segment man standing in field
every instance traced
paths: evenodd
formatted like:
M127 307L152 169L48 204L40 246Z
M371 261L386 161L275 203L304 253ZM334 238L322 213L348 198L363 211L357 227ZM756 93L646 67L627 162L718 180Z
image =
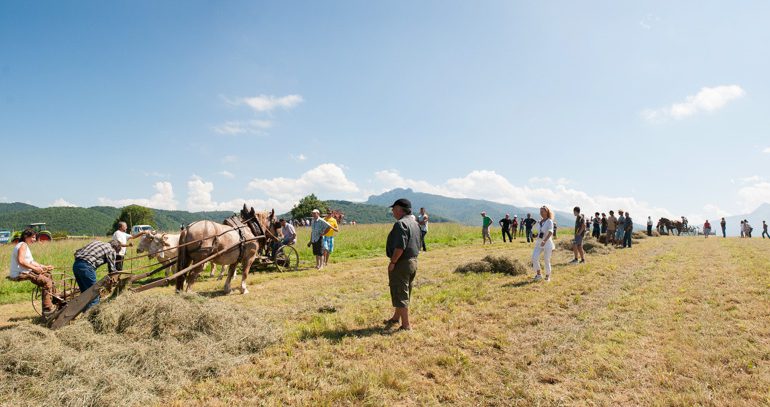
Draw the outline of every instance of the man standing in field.
M623 248L631 248L632 243L633 223L632 219L627 211L625 214L624 225Z
M411 215L411 202L406 199L397 199L391 207L393 216L396 220L387 238L386 245L386 253L390 260L388 267L388 277L392 304L395 309L392 317L384 321L385 325L389 327L401 322L400 330L411 330L408 312L413 282L417 269L417 258L419 254L421 243L421 234L419 225Z
M512 221L509 214L506 214L504 218L499 221L499 225L501 226L502 234L503 241L506 242L506 237L507 235L509 241L512 243L513 238L512 237L512 233L511 235L510 229L512 222Z
M652 232L653 222L650 215L649 217L648 215L647 226L647 234L648 236L652 236Z
M327 222L320 218L320 212L317 208L311 211L312 221L310 222L311 232L310 240L307 245L308 247L312 246L312 250L316 260L316 269L320 271L323 267L323 235L330 229L330 225Z
M618 213L617 228L615 236L615 245L619 246L622 244L624 236L625 219L623 210L619 210Z
M426 211L424 207L421 207L419 216L417 217L417 221L419 225L421 233L421 238L422 250L426 252L427 250L425 239L426 234L427 236L428 230L429 216Z
M115 257L115 266L117 271L123 271L123 260L125 257L127 247L132 246L132 243L127 242L130 240L142 236L147 232L142 231L137 233L133 235L126 233L127 227L127 223L122 221L118 222L118 230L115 231L112 236L112 240L118 241L121 245L121 249L120 250Z
M766 222L766 221L763 220L763 229L762 238L764 239L766 235L769 239L770 237L770 236L768 233L768 226Z
M487 216L486 212L481 212L482 220L482 232L483 244L486 244L487 239L491 245L493 240L491 239L490 230L492 222L491 218Z
M607 219L607 229L606 236L605 245L612 244L614 243L614 238L616 231L617 224L618 220L614 215L614 211L610 209L609 213L609 217Z
M530 213L528 213L522 223L525 228L525 233L527 238L527 242L529 243L535 240L532 234L532 230L533 226L538 222L536 220L532 218Z
M329 224L330 228L323 236L323 265L326 266L330 255L334 249L334 238L335 234L339 231L339 227L338 223L331 210L328 210L324 221Z
M585 234L586 230L586 225L585 216L580 213L580 208L576 206L573 210L573 214L576 216L574 238L573 243L573 247L574 259L569 263L574 264L579 263L585 263L585 253L583 247L583 238ZM577 258L580 257L580 260Z
M515 214L512 220L512 226L513 238L516 239L519 233L518 232L519 224L517 216Z
M726 221L724 217L722 217L720 223L721 229L723 234L723 238L726 238Z
M108 273L113 273L117 271L115 263L116 254L120 251L122 247L121 243L113 239L110 243L95 241L88 244L74 253L75 260L72 267L73 273L81 293L83 293L97 282L96 270L102 265L106 263L108 267ZM99 303L99 295L86 306L87 309Z

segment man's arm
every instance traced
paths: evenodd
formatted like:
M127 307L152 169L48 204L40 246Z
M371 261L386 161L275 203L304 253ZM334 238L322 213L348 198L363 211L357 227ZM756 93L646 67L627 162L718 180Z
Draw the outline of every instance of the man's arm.
M111 246L105 254L105 257L108 268L108 273L112 274L116 271L115 260L115 253Z

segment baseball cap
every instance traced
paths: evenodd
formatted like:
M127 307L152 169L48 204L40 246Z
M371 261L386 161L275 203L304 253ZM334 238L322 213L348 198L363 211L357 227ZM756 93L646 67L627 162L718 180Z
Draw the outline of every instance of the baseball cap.
M408 199L402 198L401 199L397 199L391 206L388 206L391 208L395 206L399 206L406 209L411 209L412 207L411 203Z

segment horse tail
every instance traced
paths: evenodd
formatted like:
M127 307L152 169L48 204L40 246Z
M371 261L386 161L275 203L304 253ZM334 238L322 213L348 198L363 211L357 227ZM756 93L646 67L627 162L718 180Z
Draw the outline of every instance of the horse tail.
M189 247L184 245L188 229L189 228L183 228L180 233L179 242L179 246L177 249L177 270L182 270L189 266L190 260L188 253L187 252ZM177 289L181 289L180 282L183 284L184 279L184 275L177 277L176 281Z

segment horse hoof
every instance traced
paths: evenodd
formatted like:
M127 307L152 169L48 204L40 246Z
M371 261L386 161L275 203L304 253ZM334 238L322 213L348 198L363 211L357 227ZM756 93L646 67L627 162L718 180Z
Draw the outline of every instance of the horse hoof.
M248 294L249 292L250 291L246 288L243 288L242 291L242 295Z

